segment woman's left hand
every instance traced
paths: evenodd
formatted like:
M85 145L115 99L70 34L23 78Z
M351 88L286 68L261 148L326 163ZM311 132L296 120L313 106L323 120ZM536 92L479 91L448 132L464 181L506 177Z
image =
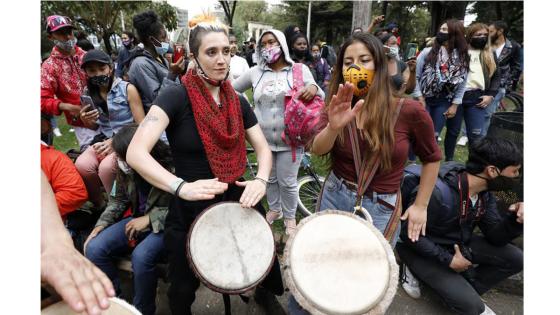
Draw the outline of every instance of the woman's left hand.
M458 105L456 104L451 104L451 105L443 115L447 118L445 119L450 119L454 117L455 117L457 111Z
M255 206L261 199L265 195L266 191L266 185L263 181L257 180L253 180L247 181L242 182L236 181L236 185L240 187L245 187L242 195L239 201L243 207L247 207L246 208Z
M93 147L97 155L103 158L113 152L112 143L112 137L101 142L94 144Z
M418 241L421 232L423 236L425 236L427 216L427 207L424 207L413 204L406 210L403 216L401 216L401 220L408 220L408 236L412 242Z
M148 215L144 215L144 216L133 219L126 224L125 229L125 233L127 237L129 240L135 238L138 234L140 232L148 227L150 223L150 220Z
M305 102L309 102L315 96L318 91L318 89L316 85L310 84L300 91L300 94L299 99L300 99Z
M476 104L476 106L481 108L485 108L489 105L490 105L493 100L493 97L488 95L484 95L480 97L483 100L480 103Z

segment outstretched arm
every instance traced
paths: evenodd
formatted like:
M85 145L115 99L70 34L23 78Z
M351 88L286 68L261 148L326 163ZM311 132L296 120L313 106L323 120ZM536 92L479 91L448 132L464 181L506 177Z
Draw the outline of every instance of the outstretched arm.
M60 217L53 192L44 173L42 173L41 178L41 280L50 283L75 312L87 311L88 314L101 314L101 310L109 307L108 297L114 296L115 292L111 282L104 273L83 256L74 248L72 240L65 228Z

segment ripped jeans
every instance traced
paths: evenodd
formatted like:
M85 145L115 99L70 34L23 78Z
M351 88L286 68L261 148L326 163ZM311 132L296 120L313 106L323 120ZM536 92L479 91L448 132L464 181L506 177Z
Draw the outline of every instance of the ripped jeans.
M462 101L462 105L458 106L456 114L453 118L447 120L447 131L444 142L445 154L446 161L453 161L457 140L461 130L461 125L464 117L465 122L469 147L477 140L483 137L486 115L486 109L476 106L482 100L481 97L483 94L481 90L475 90L471 91L466 91Z

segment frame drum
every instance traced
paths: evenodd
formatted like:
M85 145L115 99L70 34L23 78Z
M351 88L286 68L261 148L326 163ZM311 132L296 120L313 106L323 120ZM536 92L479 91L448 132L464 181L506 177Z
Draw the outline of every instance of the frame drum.
M284 250L285 264L284 277L287 285L298 303L312 314L382 314L388 309L397 290L399 270L391 246L373 225L350 213L336 210L326 210L314 214L302 220L297 227L295 232L289 239Z
M220 293L231 294L237 294L245 292L257 286L266 276L273 265L275 250L272 230L264 217L256 210L252 208L244 208L237 202L222 202L209 207L202 212L191 225L187 240L187 255L190 266L199 279L209 288Z

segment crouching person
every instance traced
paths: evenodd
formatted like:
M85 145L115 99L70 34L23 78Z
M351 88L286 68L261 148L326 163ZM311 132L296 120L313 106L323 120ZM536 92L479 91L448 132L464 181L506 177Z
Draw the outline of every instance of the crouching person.
M495 314L492 310L484 304L480 296L504 279L523 270L523 251L509 243L523 232L523 203L519 202L510 206L506 215L502 215L498 212L495 195L491 191L509 191L518 183L519 171L522 161L522 155L513 143L505 139L485 138L473 144L465 167L452 161L441 166L437 182L429 202L426 234L416 242L412 242L406 237L407 221L403 222L401 241L396 248L403 264L403 288L413 298L421 297L417 278L438 293L451 309L460 314ZM403 206L414 200L419 180L419 166L411 165L405 171L405 176L402 186ZM483 235L474 234L473 230L478 225Z
M126 152L129 144L137 128L129 125L122 128L113 137L112 145L117 157L118 169L116 180L116 194L109 198L109 202L84 246L85 255L110 278L118 296L120 292L120 284L117 267L114 263L114 258L132 253L132 267L134 275L134 294L133 305L144 314L154 314L156 309L155 303L157 284L156 264L165 257L163 238L164 221L168 211L168 206L171 195L152 186L126 164ZM160 140L156 144L150 154L168 170L173 171L170 148ZM122 218L128 208L132 209L132 216Z

